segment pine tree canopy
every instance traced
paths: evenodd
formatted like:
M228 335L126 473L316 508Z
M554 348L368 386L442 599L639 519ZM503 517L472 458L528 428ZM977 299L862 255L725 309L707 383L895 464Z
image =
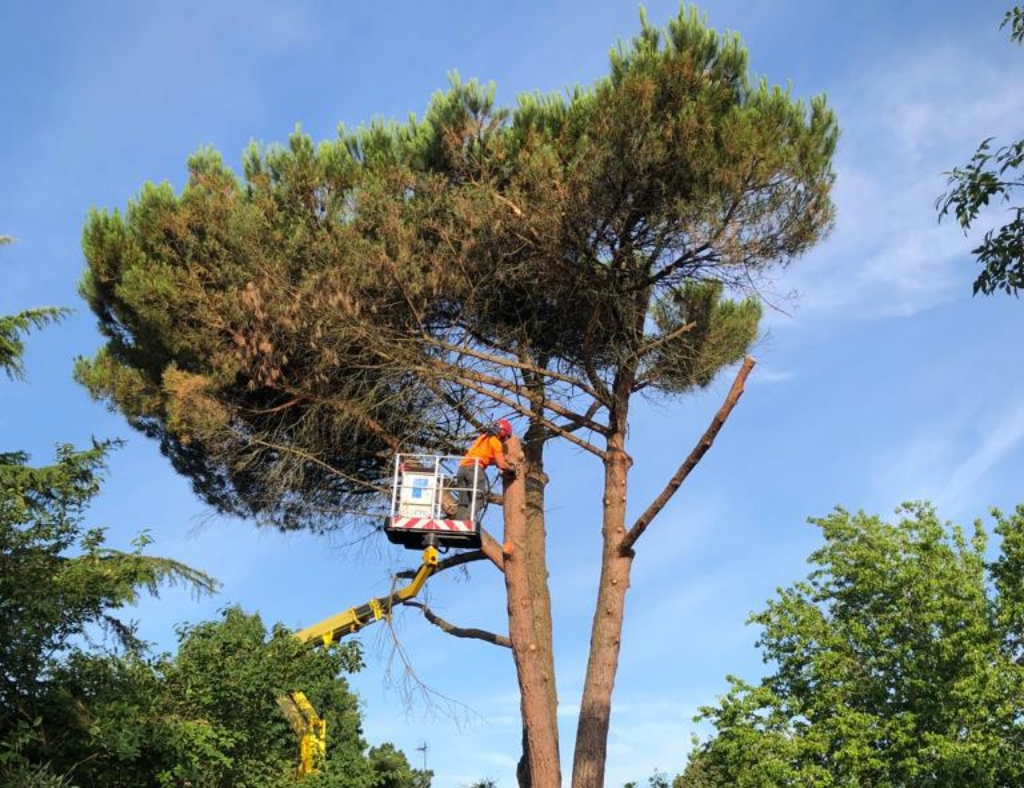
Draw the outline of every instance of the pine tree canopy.
M124 211L94 211L83 232L88 268L81 287L108 340L103 350L77 366L78 380L157 441L205 499L225 511L253 515L284 528L328 528L380 498L394 450L450 449L494 408L522 414L551 434L575 439L578 430L600 433L613 417L613 399L639 391L672 396L709 383L719 369L741 358L757 335L763 275L811 248L832 226L831 161L837 138L836 120L821 96L804 104L786 90L749 77L746 53L738 37L718 35L691 9L660 30L644 20L639 36L614 48L606 78L561 94L520 96L509 108L497 105L494 87L453 77L422 114L403 123L375 121L317 145L298 129L285 145L250 146L239 177L210 149L190 157L188 182L179 195L168 185L146 184Z

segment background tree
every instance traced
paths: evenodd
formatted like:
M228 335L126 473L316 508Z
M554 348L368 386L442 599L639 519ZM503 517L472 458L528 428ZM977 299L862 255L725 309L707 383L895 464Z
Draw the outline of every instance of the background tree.
M971 251L984 268L974 282L973 291L989 295L1000 290L1015 295L1024 287L1024 205L1014 203L1014 194L1024 187L1024 138L993 150L993 138L988 138L982 142L968 163L951 171L947 182L951 189L937 201L940 219L952 212L965 233L970 230L984 208L993 203L1007 205L1012 218L1000 227L987 231L981 244ZM1024 43L1024 7L1016 6L1005 15L1002 27L1009 27L1011 40L1017 43Z
M1002 539L994 561L990 561L986 535L979 521L970 534L939 521L933 509L921 503L902 506L896 523L839 510L812 523L821 528L825 544L809 558L814 566L808 578L780 592L753 621L764 628L758 643L772 672L756 686L731 677L732 688L717 706L702 709L702 717L713 725L716 733L693 754L682 785L781 786L810 784L901 786L1012 786L1024 780L1022 751L1024 696L1021 637L1024 506L1007 517L995 511L995 531Z
M54 465L33 468L24 451L0 450L0 775L6 781L49 780L42 766L58 758L67 737L51 715L49 703L61 684L55 677L66 660L102 628L129 650L139 647L130 624L114 614L134 602L143 590L154 594L161 585L183 583L201 592L213 590L213 579L176 561L143 555L142 549L148 540L141 538L132 553L108 549L102 528L84 528L82 519L89 502L98 491L108 445L99 444L80 452L67 445L59 447ZM33 309L11 316L0 316L0 366L11 378L22 378L23 335L30 327L39 327L62 316L64 309ZM11 241L0 237L0 245Z
M286 528L338 528L352 511L377 512L394 450L457 450L466 428L480 426L496 409L523 419L523 474L505 489L507 554L486 536L482 551L457 562L486 557L504 573L509 597L509 636L523 698L525 784L560 783L550 606L545 555L543 448L552 437L572 442L604 465L602 572L576 746L574 785L602 786L612 692L635 544L711 444L738 398L753 362L744 363L722 409L662 492L631 525L627 520L629 406L635 394L675 396L707 385L722 368L741 359L758 334L757 285L766 269L787 263L819 240L830 226L835 120L822 99L803 105L781 89L748 80L746 53L738 39L709 31L695 11L683 12L662 31L643 21L641 34L613 52L609 77L563 96L526 96L510 109L496 107L492 90L458 80L432 100L424 117L402 125L377 123L317 146L297 132L285 148L248 151L242 183L208 150L189 160L189 183L179 197L168 186L146 186L124 214L94 213L83 242L90 266L82 287L109 341L97 357L78 366L79 379L153 437L209 503Z
M48 323L58 320L66 314L66 310L55 308L28 309L15 315L0 315L0 367L9 379L20 379L24 377L22 358L24 351L23 335L33 328L40 328ZM10 244L14 239L8 236L0 235L0 247Z
M221 620L180 628L178 653L155 664L160 687L147 722L160 785L267 787L293 785L298 746L293 732L277 708L275 698L285 691L302 688L320 713L330 717L328 759L323 772L305 779L312 788L429 788L430 774L411 769L405 755L387 743L369 750L363 738L358 700L340 676L362 668L361 650L355 642L314 650L296 640L287 629L278 625L269 633L258 617L230 607Z
M292 785L297 756L295 737L276 707L275 697L283 691L302 687L332 718L330 768L312 782L338 788L429 788L429 774L411 769L404 755L386 744L365 754L357 702L339 675L361 667L360 651L354 645L311 651L279 626L270 639L258 618L230 608L222 620L181 628L178 654L153 658L122 614L144 592L155 594L162 585L183 584L202 594L216 586L209 576L179 562L144 554L150 538L143 532L129 553L107 547L105 529L83 525L90 501L99 492L108 444L98 444L84 451L61 445L54 465L33 468L24 452L0 451L0 784L19 787L72 786L281 786ZM62 310L46 309L0 318L0 365L13 376L22 377L23 331L61 316Z
M42 784L88 786L266 786L291 786L297 759L296 738L274 703L281 692L301 687L331 719L329 769L316 782L334 788L427 788L430 775L410 769L404 755L388 745L366 755L357 702L340 675L362 667L358 648L351 644L327 651L308 649L280 626L270 639L258 618L230 609L222 621L182 627L177 655L153 658L135 636L133 624L116 615L146 591L155 594L161 585L183 583L203 593L214 589L210 577L178 562L143 554L149 538L141 535L131 553L107 548L103 529L82 526L88 503L98 491L106 445L83 451L61 446L54 466L31 467L22 453L0 453L0 782L6 785Z

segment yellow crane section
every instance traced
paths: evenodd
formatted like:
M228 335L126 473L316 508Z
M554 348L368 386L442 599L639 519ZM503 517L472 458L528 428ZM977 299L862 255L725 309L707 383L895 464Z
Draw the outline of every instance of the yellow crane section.
M326 758L326 720L319 716L303 692L294 691L277 698L277 703L300 739L300 759L297 775L299 779L322 769Z
M312 646L328 646L343 637L357 631L365 625L389 616L393 608L415 597L420 591L437 566L439 555L437 548L433 546L427 546L424 550L420 567L412 581L406 586L398 589L388 596L372 599L363 605L351 608L297 632L294 637Z
M394 607L403 604L416 596L436 569L439 558L438 548L429 544L423 551L421 565L410 583L387 596L372 599L363 605L351 608L295 633L296 638L312 647L322 646L326 647L366 625L390 616ZM298 773L299 778L322 769L326 756L326 721L318 715L306 696L300 691L293 691L279 697L277 703L300 739L300 762Z

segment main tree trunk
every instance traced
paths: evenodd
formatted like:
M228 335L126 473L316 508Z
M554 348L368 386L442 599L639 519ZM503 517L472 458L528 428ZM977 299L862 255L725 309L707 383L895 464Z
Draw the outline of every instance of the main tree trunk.
M505 549L505 577L507 592L510 637L520 690L525 762L526 769L520 769L520 782L526 781L532 788L560 788L561 778L558 750L557 709L555 698L550 628L550 606L533 598L531 578L536 578L536 566L531 571L531 562L543 561L543 551L537 554L535 542L528 533L527 479L530 472L518 440L513 438L508 441L508 455L511 460L520 462L520 471L515 478L506 478L504 489Z
M591 644L576 736L572 781L573 788L603 788L612 696L618 665L626 593L628 588L633 555L631 551L623 555L621 547L625 532L627 478L630 461L624 450L624 434L618 433L611 436L605 470L605 490L602 526L603 543L600 582L592 627Z

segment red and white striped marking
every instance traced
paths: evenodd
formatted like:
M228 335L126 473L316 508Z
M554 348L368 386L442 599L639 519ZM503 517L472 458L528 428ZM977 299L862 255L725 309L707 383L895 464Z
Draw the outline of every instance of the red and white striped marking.
M390 528L404 530L414 530L439 531L475 534L476 528L471 520L462 520L427 518L394 516L391 521Z

